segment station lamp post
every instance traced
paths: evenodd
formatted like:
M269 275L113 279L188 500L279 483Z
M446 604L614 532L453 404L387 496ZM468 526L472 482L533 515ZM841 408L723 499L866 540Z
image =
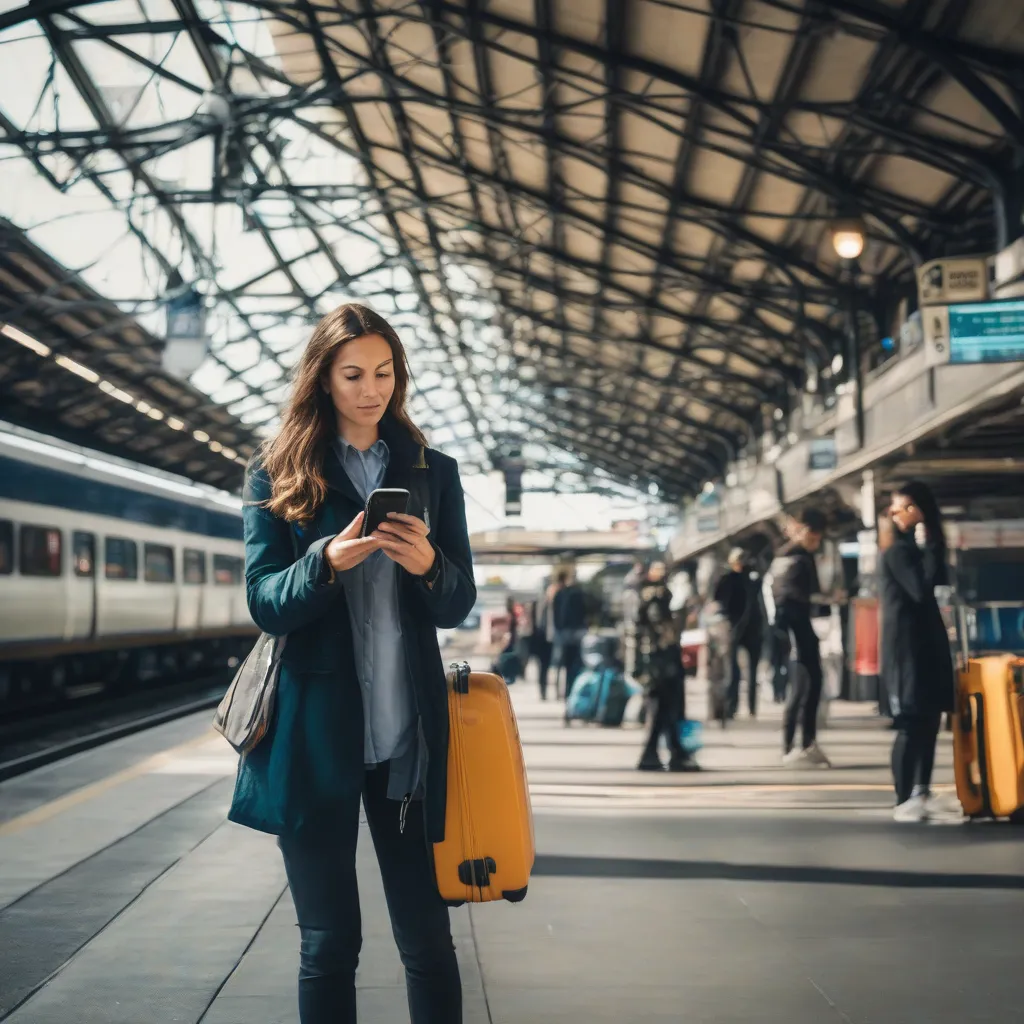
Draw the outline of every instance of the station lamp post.
M831 237L834 250L840 258L847 273L850 290L847 311L847 329L846 378L855 388L854 396L858 447L864 448L864 416L862 388L863 384L857 314L853 297L854 272L855 262L862 254L865 246L865 226L862 220L856 217L844 217L834 221L831 226Z

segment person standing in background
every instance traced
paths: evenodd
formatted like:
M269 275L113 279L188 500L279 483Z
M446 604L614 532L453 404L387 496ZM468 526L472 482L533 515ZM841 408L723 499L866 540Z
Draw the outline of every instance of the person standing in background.
M555 664L566 669L566 677L563 697L568 697L576 678L582 669L581 647L586 628L586 607L582 589L575 582L571 582L568 571L562 570L556 576L556 589L551 601L552 619L554 630Z
M638 559L624 579L621 605L622 613L623 661L627 676L635 677L637 673L637 625L640 603L640 590L646 578L647 568L643 561Z
M927 485L910 481L893 493L889 513L895 528L894 542L880 556L881 669L897 734L892 751L892 768L896 792L895 820L903 822L923 821L933 813L930 785L942 713L954 710L954 677L947 633L933 588L948 585L947 552L939 507ZM914 538L919 530L923 535L923 549Z
M751 718L756 717L757 703L757 669L761 653L763 626L760 602L755 584L746 565L744 551L735 547L728 556L729 571L718 581L713 599L720 604L730 624L730 680L727 701L727 718L734 718L738 710L740 683L739 650L746 650L749 666L748 707Z
M492 671L501 676L509 683L516 683L524 670L524 665L520 658L519 649L519 640L520 636L517 604L514 598L510 595L506 598L506 612L508 627L502 639L502 647Z
M637 626L639 678L645 687L651 706L649 735L637 768L642 771L660 771L664 768L659 755L659 744L662 737L666 739L670 752L669 771L698 771L699 767L682 745L679 726L685 717L685 684L680 645L680 624L671 609L672 596L666 584L666 568L663 562L655 562L650 567L647 580L641 589Z
M553 626L551 620L551 608L554 591L553 584L545 582L538 600L533 604L532 617L533 628L532 639L532 652L538 661L538 679L541 701L547 701L547 692L553 653Z
M824 514L819 509L807 508L791 525L792 541L779 552L772 564L775 628L781 633L792 636L796 656L790 671L790 691L784 714L783 763L788 766L830 767L830 762L816 742L818 708L822 694L823 676L818 639L811 620L811 607L813 602L822 600L814 555L821 546L826 522ZM794 747L798 726L802 734L802 746Z

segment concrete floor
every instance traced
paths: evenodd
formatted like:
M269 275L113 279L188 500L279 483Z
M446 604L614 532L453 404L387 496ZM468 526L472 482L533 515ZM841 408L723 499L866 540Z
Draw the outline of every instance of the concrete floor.
M834 706L822 743L837 764L831 771L794 771L779 767L778 708L764 707L763 720L707 730L701 775L639 775L632 770L642 739L637 724L614 730L562 725L558 704L538 702L531 685L513 688L535 801L538 860L526 902L458 909L452 916L466 994L465 1024L592 1021L932 1024L1024 1021L1024 991L1019 983L1024 915L1024 831L1003 825L897 825L891 821L887 761L891 736L865 707ZM200 1024L279 1024L294 1022L297 931L275 840L224 822L235 762L204 716L157 729L0 785L0 1018L19 1024ZM365 941L358 981L362 1022L396 1024L409 1020L402 978L369 842L359 850ZM939 783L950 785L948 737L941 738ZM690 710L703 706L696 683Z

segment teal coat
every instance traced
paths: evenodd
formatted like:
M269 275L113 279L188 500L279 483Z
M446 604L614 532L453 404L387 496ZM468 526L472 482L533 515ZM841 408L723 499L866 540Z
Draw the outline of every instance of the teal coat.
M363 779L364 726L361 691L356 676L351 630L340 574L333 583L325 583L324 548L365 506L334 453L328 450L323 461L329 493L310 524L299 530L259 505L270 496L270 479L255 458L247 473L243 507L248 608L258 628L273 636L287 635L273 717L267 735L240 761L229 820L276 835L326 827L343 816L357 814ZM442 565L432 589L402 570L400 584L400 610L404 642L418 716L419 735L427 756L424 809L430 841L440 842L444 835L448 725L446 678L435 630L460 626L477 600L462 489L456 461L430 448L421 453L404 429L386 417L380 431L392 454L383 487L406 487L412 493L411 512L431 525L430 537ZM296 561L290 531L295 531L300 558Z

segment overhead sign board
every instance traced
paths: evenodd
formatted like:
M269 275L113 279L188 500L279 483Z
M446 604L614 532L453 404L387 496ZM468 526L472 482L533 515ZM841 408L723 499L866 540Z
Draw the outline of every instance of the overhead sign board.
M701 533L717 532L721 527L722 504L717 492L712 491L707 493L703 493L698 496L695 503L696 521L697 531Z
M975 363L1012 362L1024 360L1024 301L955 305L949 306L950 363Z
M968 364L1013 362L1024 361L1024 300L998 302L957 304L923 310L923 318L929 364Z
M813 471L830 471L836 468L838 459L835 438L831 436L823 438L810 439L808 454L808 470Z
M919 302L922 307L936 305L981 301L988 298L988 264L984 258L936 259L921 266L918 271Z

